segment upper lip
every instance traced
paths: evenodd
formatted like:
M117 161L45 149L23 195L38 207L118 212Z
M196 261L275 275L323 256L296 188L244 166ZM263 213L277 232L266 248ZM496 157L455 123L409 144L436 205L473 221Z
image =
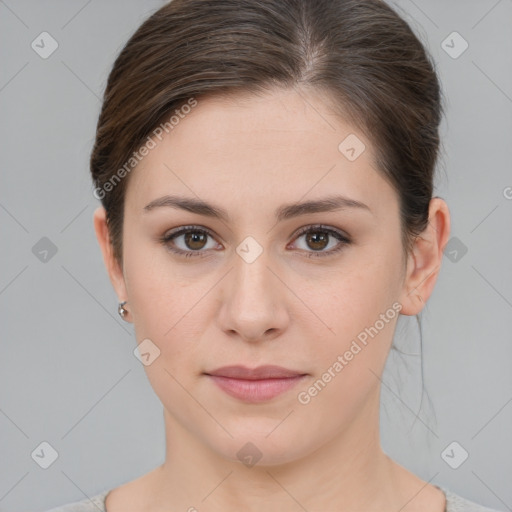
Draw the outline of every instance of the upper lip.
M234 366L225 366L205 373L208 375L247 380L257 380L277 378L290 378L305 375L305 373L273 365L260 366L252 369L239 365Z

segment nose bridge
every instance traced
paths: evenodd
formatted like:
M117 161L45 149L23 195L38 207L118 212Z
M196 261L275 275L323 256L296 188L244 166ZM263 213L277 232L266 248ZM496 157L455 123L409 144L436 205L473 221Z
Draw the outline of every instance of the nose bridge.
M230 273L230 283L229 290L225 297L221 319L223 329L237 332L243 338L253 340L262 339L269 330L277 331L282 328L285 315L282 301L282 285L270 269L272 265L269 251L250 237L240 243L236 250L233 270Z
M232 291L232 296L237 298L239 303L250 302L254 303L256 301L260 302L262 307L266 304L272 303L276 293L275 284L271 281L276 279L269 269L270 263L269 250L262 247L258 250L253 241L249 240L241 243L237 248L237 257L233 274L234 281Z

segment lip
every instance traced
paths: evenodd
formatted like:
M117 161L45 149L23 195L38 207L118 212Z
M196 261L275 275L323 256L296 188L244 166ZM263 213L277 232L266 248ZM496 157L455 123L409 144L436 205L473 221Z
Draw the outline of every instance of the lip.
M205 373L219 388L229 395L245 402L252 403L267 401L289 390L300 382L307 374L297 371L273 365L262 366L252 369L240 365L236 366L227 366L211 371Z
M257 367L252 369L241 365L237 365L233 366L225 366L205 373L208 375L226 377L235 379L252 380L272 379L296 377L300 375L305 375L305 373L274 365L266 365Z

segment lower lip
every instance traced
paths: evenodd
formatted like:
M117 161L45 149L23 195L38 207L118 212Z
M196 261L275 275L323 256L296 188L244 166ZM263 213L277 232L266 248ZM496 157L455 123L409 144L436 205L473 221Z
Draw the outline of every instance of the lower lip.
M212 375L208 375L215 383L221 389L229 395L245 402L254 403L267 401L289 390L300 382L306 376L300 375L295 377L266 379L258 380L250 380L238 379Z

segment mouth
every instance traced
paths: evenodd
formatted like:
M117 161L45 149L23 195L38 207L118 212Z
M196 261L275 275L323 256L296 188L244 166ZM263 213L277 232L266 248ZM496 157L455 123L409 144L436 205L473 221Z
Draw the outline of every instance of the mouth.
M230 396L247 403L256 403L270 400L294 387L309 374L273 365L267 365L252 369L242 366L228 366L204 373L210 379L223 391Z

